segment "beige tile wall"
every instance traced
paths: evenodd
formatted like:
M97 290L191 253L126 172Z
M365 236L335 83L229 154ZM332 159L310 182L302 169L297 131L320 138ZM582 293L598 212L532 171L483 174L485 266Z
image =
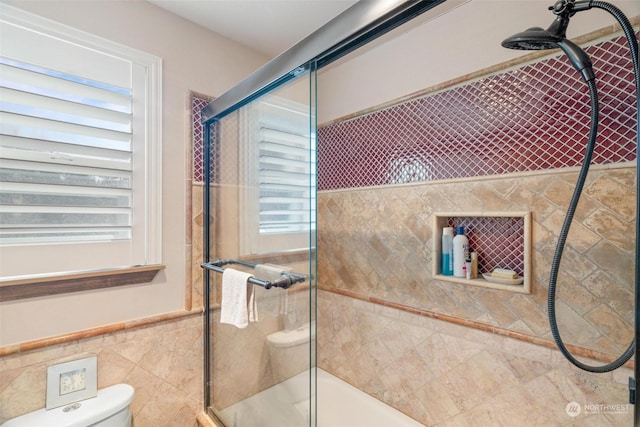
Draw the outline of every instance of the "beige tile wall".
M422 316L320 290L318 324L318 365L369 394L407 414L427 426L475 427L480 426L615 426L632 425L633 406L628 404L627 382L633 371L625 368L606 374L590 374L572 367L557 351L522 341ZM570 402L577 402L582 410L577 417L568 416L566 408ZM319 408L322 412L322 401L318 401ZM618 405L606 408L598 405Z
M211 359L212 378L211 393L213 406L217 409L223 409L274 385L275 381L272 369L266 337L282 328L282 319L271 317L263 317L260 322L251 325L244 329L239 329L233 326L219 323L219 310L215 309L212 313L214 320L212 327L212 333L213 341Z
M549 271L557 237L577 175L573 173L538 174L330 192L321 192L318 196L318 277L320 288L345 290L367 298L374 298L502 328L532 337L550 340L546 302ZM557 310L561 333L568 343L611 355L621 354L632 340L635 196L635 174L632 167L594 170L589 176L570 234L560 271ZM432 280L432 218L434 212L457 212L532 211L532 293L528 295Z
M212 317L211 334L212 338L211 353L211 365L212 375L211 394L213 407L220 410L251 396L284 380L273 365L267 340L269 335L283 329L286 315L293 324L292 329L297 326L309 321L309 294L308 287L301 285L287 292L287 314L278 315L268 311L268 305L273 304L275 300L270 298L278 298L277 294L272 290L257 294L258 303L259 322L250 324L247 328L241 329L219 322L220 311L217 307L212 309ZM289 372L295 372L291 376L309 368L310 360L306 359L292 361L289 365Z
M203 270L200 266L204 259L203 238L204 231L203 224L204 217L203 204L203 188L202 184L194 184L191 188L191 222L190 233L191 243L187 261L187 265L190 269L190 273L192 292L192 303L194 307L204 307L203 294Z
M98 357L98 389L121 383L128 383L136 389L132 406L134 427L155 427L196 426L195 415L203 409L202 394L203 387L202 316L195 315L186 318L158 323L149 326L122 330L92 338L82 339L27 352L0 357L0 423L19 415L45 407L46 370L48 366L93 355Z

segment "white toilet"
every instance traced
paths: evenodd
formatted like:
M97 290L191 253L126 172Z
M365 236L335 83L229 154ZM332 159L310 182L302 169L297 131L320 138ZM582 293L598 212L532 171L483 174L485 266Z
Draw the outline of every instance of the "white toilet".
M281 382L309 369L310 365L310 340L315 337L315 321L305 324L296 329L288 330L282 330L271 334L266 337L269 350L272 371L276 381Z
M134 388L127 384L119 384L99 390L96 397L84 400L50 410L42 409L23 415L3 423L1 427L131 427L131 411L130 406L134 396Z

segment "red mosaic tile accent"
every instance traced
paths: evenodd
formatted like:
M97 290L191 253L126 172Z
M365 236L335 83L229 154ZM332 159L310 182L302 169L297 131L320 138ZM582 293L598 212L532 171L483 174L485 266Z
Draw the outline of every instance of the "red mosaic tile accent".
M524 272L524 219L520 217L452 217L448 219L448 227L464 226L464 233L469 240L470 251L476 251L478 255L478 273L484 273L492 272L494 268L504 268L513 270L522 276Z
M204 127L201 121L201 111L211 100L196 96L192 96L192 103L193 157L193 182L204 182L204 156L203 151L204 147L203 138ZM216 171L219 169L215 157L218 150L212 150L210 166L210 177L211 182L216 182ZM215 142L215 131L216 127L212 125L211 132L211 139Z
M193 152L193 182L203 182L204 168L203 145L203 125L201 122L201 110L207 105L209 101L205 99L194 96L192 98L192 108Z
M510 71L489 76L473 82L359 117L323 127L318 130L318 190L364 187L465 177L482 176L580 166L588 136L590 121L590 98L584 82L565 56L560 55ZM635 93L633 71L626 41L622 36L585 48L592 59L599 92L600 120L598 143L593 159L593 164L605 164L635 160Z

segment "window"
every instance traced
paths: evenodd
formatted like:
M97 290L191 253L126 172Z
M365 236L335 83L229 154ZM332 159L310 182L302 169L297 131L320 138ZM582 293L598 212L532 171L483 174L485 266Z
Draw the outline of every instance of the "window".
M0 269L3 280L82 271L90 271L161 263L161 140L161 60L151 55L83 33L4 5L0 29L0 137Z
M307 106L275 96L271 96L248 105L245 115L248 130L246 148L249 160L246 174L249 184L245 201L250 220L245 225L245 244L244 253L261 253L309 248L309 232L315 225L315 176L316 154L313 135L310 131L311 121Z

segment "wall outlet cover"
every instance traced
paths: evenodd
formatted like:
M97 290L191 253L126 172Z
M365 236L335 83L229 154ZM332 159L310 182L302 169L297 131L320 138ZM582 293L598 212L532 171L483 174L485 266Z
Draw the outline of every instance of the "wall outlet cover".
M97 357L93 356L55 365L49 366L47 370L46 407L47 410L62 406L97 396Z

